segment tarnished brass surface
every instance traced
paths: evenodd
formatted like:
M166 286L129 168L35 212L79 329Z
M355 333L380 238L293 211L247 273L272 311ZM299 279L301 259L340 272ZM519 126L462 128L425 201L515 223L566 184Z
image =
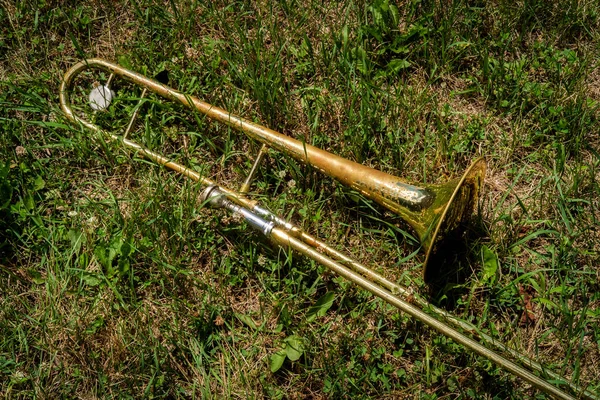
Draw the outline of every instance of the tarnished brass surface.
M89 59L76 64L65 74L61 87L61 102L64 112L71 118L76 118L70 109L65 109L64 104L69 102L67 89L76 75L88 68L98 68L119 76L173 101L194 109L213 119L245 133L250 137L313 167L343 183L401 216L416 231L425 252L424 272L432 252L445 233L459 226L461 222L469 218L477 201L485 173L485 161L481 159L475 161L462 178L442 185L411 184L398 177L343 158L230 113L223 109L209 104L189 94L185 94L142 75L101 59ZM78 122L87 126L91 125L77 118Z
M69 90L76 76L87 68L99 68L127 79L157 94L197 110L210 117L242 131L271 148L276 149L312 166L350 186L402 216L416 231L426 251L426 266L440 243L438 239L459 227L460 223L471 214L483 182L485 171L484 159L476 160L459 179L440 185L413 185L393 176L344 159L246 120L131 71L103 60L92 59L78 63L65 74L60 90L60 102L65 115L72 120L107 138L117 141L157 163L180 173L208 187L203 194L206 202L218 207L223 207L244 217L249 224L280 246L291 248L314 260L434 329L442 333L554 397L561 399L575 399L558 386L568 387L580 397L595 399L594 395L545 368L540 364L498 342L470 323L459 319L427 302L409 289L393 283L372 269L363 265L266 210L239 192L220 186L196 172L126 138L105 131L76 115L70 107ZM522 365L517 364L462 333L459 329L511 356ZM534 375L531 369L552 379L547 380ZM253 171L247 180L249 186Z

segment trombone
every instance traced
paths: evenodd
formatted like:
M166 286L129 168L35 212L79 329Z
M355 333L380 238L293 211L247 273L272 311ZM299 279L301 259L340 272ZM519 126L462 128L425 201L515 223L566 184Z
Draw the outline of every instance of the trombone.
M445 236L455 232L472 213L484 179L486 165L483 159L475 160L460 178L440 185L424 184L413 184L394 176L345 159L245 119L190 95L178 91L162 83L102 59L88 59L75 64L64 75L60 88L60 105L67 118L110 140L116 141L156 163L179 173L205 186L201 199L211 207L223 208L244 218L250 226L279 246L292 249L319 263L423 323L488 359L542 391L558 399L575 399L568 391L580 398L596 399L595 395L549 370L535 361L495 340L472 324L457 318L431 304L409 288L398 285L366 266L344 254L274 214L246 196L255 173L269 148L273 148L334 178L401 216L416 232L425 251L424 271L425 279L429 279L431 274L430 264L436 252L443 248ZM124 135L118 135L108 132L78 116L71 107L70 92L77 75L88 69L97 69L110 73L107 83L93 89L90 95L90 105L97 111L108 107L115 93L109 88L113 77L117 76L143 87L142 98L149 91L194 110L244 133L251 138L263 144L246 180L238 191L228 188L174 161L127 138L140 107L135 108ZM499 353L510 355L510 360Z

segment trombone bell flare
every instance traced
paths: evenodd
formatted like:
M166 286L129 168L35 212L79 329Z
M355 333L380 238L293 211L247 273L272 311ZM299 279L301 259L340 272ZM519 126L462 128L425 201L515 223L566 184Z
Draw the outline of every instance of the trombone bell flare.
M457 233L460 228L470 217L478 202L480 192L484 182L486 167L485 158L479 158L471 164L460 179L435 186L436 200L432 207L424 209L423 221L431 221L430 225L423 231L420 227L415 229L419 235L422 244L425 250L425 260L423 266L423 274L425 282L432 282L434 266L430 265L430 261L436 253L445 251L445 240L450 236Z

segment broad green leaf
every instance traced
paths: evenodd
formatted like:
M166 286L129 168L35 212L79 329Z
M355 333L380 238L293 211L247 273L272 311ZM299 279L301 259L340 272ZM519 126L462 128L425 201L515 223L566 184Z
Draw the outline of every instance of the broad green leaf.
M105 269L106 275L110 278L114 277L118 271L113 265L113 261L120 252L122 242L120 237L113 239L107 248L106 245L98 245L94 250L94 255L101 265L103 265Z
M118 255L122 254L121 250L124 242L121 236L118 236L114 237L110 244L109 249L110 259L112 260L117 255Z
M284 340L286 344L285 349L286 354L288 358L292 361L296 361L300 358L304 351L304 346L303 339L300 337L295 335L291 335Z
M456 46L465 48L471 45L471 43L467 41L457 41L459 42L455 42L448 46L448 50L449 49L453 47L457 47Z
M497 256L488 246L482 246L483 266L483 282L489 282L493 283L495 281L498 268L498 261Z
M314 305L309 308L307 316L307 320L310 322L315 320L316 317L321 317L325 315L328 310L332 306L335 299L335 292L328 292L320 298Z
M40 190L44 188L45 186L45 182L41 176L37 176L34 182L34 190Z
M271 355L270 360L270 368L271 372L275 373L276 372L280 369L284 362L286 357L286 353L284 349L280 349L275 353Z
M80 250L82 244L85 240L85 238L82 232L78 230L70 229L67 234L68 239L69 238L71 245L73 254L78 254Z
M387 67L391 72L396 73L403 69L410 67L411 63L404 59L392 59L387 65Z
M118 269L113 266L113 262L117 256L122 254L123 247L127 250L128 246L123 246L124 240L120 235L113 238L108 246L104 245L98 245L94 250L94 254L97 259L105 268L106 273L109 278L114 277L116 273L127 270L128 266L119 264Z
M95 286L99 285L102 281L102 279L96 275L86 272L84 272L81 277L82 281L86 284L90 286Z
M356 64L357 69L363 74L367 74L369 69L369 61L367 57L366 51L361 47L359 47L355 49Z
M35 206L34 200L32 196L28 194L28 195L25 196L23 200L23 205L25 206L26 210L31 211Z
M389 13L392 19L394 26L397 26L399 23L400 18L398 9L394 4L390 4L389 7Z
M119 249L119 253L121 257L126 257L130 256L133 252L133 249L129 241L130 240L123 240Z
M257 327L253 319L250 317L244 314L239 313L235 313L236 318L249 327L254 330L257 330Z

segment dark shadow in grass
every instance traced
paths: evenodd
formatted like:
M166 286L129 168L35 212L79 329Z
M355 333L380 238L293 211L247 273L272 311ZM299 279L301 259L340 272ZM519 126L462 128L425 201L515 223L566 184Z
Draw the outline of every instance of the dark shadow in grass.
M450 310L455 308L459 299L469 291L466 284L475 272L471 266L478 264L477 254L473 250L473 243L478 241L484 233L483 226L474 222L467 227L460 228L447 234L443 242L439 244L436 252L430 256L428 267L424 278L429 287L430 296L436 305Z
M14 220L13 215L6 210L0 210L0 264L8 265L16 257L15 250L12 244L21 234L23 228Z

